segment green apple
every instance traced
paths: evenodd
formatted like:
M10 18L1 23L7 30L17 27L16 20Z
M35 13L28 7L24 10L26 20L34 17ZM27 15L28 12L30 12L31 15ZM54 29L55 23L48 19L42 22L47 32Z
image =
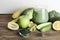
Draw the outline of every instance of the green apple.
M18 23L21 28L27 28L30 22L29 18L24 16L22 16L18 19Z

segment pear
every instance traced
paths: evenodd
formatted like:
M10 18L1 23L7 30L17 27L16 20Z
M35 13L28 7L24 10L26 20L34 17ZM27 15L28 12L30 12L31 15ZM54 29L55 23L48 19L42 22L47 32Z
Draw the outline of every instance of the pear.
M18 19L18 23L21 28L27 28L30 22L29 18L24 16L22 16Z

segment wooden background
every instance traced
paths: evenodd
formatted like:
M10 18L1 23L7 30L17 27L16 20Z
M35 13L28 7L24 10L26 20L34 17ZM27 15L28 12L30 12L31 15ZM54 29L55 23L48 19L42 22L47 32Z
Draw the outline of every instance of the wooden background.
M60 40L60 32L58 31L59 32L55 31L52 31L52 30L48 32L44 33L36 32L31 33L30 37L28 38L24 38L20 36L19 37L18 31L12 31L7 29L7 24L10 20L11 22L11 15L7 14L3 15L5 14L2 15L1 13L0 18L0 40Z

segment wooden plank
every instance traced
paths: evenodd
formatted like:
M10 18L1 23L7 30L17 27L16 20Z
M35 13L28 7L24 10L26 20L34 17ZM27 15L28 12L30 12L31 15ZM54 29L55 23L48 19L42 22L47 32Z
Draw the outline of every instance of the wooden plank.
M44 33L41 33L37 31L38 32L35 32L31 33L30 37L28 38L24 38L18 35L18 31L12 31L7 29L7 23L12 20L11 18L11 14L9 15L10 14L6 14L4 15L0 15L0 40L60 40L60 32L52 31L52 30L48 32Z

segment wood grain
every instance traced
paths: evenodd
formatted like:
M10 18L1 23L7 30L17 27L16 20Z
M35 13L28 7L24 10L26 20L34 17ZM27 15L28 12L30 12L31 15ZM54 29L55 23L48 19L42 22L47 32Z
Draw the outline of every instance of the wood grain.
M18 31L12 31L7 29L7 23L12 20L11 15L10 13L10 15L8 14L3 15L5 14L2 15L1 13L0 18L0 40L60 40L60 32L54 31L51 30L51 31L45 33L41 33L37 31L38 32L35 32L31 33L30 37L26 38L21 37L18 33Z

